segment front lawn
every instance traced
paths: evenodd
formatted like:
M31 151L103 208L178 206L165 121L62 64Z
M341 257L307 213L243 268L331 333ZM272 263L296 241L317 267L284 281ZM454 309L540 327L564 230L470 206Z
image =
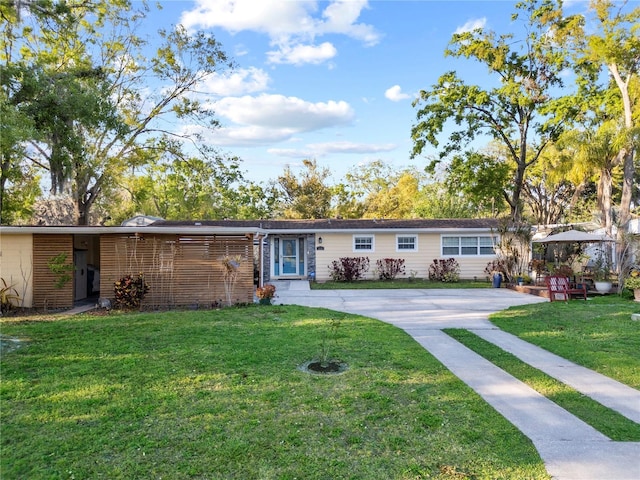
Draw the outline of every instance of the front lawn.
M89 316L36 320L2 319L2 335L21 339L20 348L2 353L1 418L1 477L38 479L79 478L343 479L549 479L531 442L401 330L371 319L328 311L294 306L223 308L223 310ZM301 372L297 367L326 350L350 365L342 375L322 376ZM328 327L337 321L340 325L335 332Z
M567 302L550 302L514 307L492 315L489 319L501 329L514 334L526 341L534 344L585 367L592 369L637 389L640 389L640 322L631 320L631 313L640 313L640 303L626 300L616 295L603 297L593 297L586 301L574 300Z

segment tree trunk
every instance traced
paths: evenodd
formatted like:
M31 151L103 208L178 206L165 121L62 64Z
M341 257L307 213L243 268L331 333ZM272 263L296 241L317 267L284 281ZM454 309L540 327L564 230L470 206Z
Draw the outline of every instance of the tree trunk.
M633 181L635 173L634 164L634 147L632 142L630 145L624 148L619 152L618 157L622 159L623 169L623 179L622 192L620 204L620 215L619 222L620 230L626 231L627 224L631 218L631 203L633 192ZM623 106L624 124L627 132L631 132L634 126L631 98L629 92L629 83L633 75L630 71L627 75L626 80L622 78L617 63L610 63L608 68L615 81L620 93Z
M597 194L598 200L598 205L602 214L602 222L605 228L606 235L612 235L612 228L613 224L612 217L612 181L611 170L607 168L601 169L600 179L598 183L598 190Z

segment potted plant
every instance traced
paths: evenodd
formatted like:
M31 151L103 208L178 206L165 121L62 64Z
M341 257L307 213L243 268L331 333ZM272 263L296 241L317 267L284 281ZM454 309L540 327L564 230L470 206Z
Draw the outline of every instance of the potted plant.
M611 290L612 284L610 280L610 265L608 261L604 256L605 255L600 254L597 258L593 266L593 276L596 290L602 294L607 293Z
M256 295L259 300L259 303L265 305L270 305L273 297L275 296L276 288L273 284L266 284L262 287L258 287L256 291Z
M635 269L630 272L629 276L625 279L624 283L624 287L629 289L634 292L634 297L635 301L640 302L640 270Z

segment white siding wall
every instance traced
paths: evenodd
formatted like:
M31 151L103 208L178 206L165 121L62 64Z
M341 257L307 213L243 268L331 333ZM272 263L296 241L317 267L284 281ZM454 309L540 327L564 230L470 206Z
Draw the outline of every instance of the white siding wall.
M316 245L323 248L316 251L316 279L320 282L330 280L329 267L333 261L343 257L352 257L361 256L368 257L370 261L370 268L366 275L366 279L375 279L376 260L386 258L405 258L405 277L409 277L411 271L415 271L418 278L428 278L428 269L434 259L452 258L449 256L441 256L441 234L424 234L385 232L362 232L356 233L357 236L374 236L374 251L353 251L354 233L320 233L316 235ZM485 278L484 269L489 261L495 258L495 255L483 256L469 256L454 256L460 265L462 279ZM418 236L417 251L396 251L396 239L398 235L403 236ZM318 237L322 237L322 244L319 244Z
M20 306L28 308L32 307L33 297L33 238L31 234L10 235L4 234L0 236L0 277L6 281L8 285L13 285L20 297Z

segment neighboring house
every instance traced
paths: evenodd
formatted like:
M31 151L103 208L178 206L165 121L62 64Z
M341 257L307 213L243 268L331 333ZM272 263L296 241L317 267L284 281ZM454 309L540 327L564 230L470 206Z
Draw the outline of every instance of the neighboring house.
M24 307L49 308L68 307L98 291L102 297L113 297L113 283L124 275L144 274L151 288L145 302L149 306L206 306L222 302L225 298L222 258L240 258L232 301L237 302L253 302L254 263L257 267L260 283L286 279L313 279L322 282L330 279L329 265L341 257L369 257L371 267L366 278L374 278L377 259L404 258L407 276L427 277L429 265L436 259L456 258L460 265L462 278L485 278L484 268L494 257L497 221L488 219L418 220L254 220L172 221L156 220L149 224L145 216L117 227L0 227L0 277L17 287ZM54 287L56 276L49 266L52 258L62 253L73 268L73 278L60 288Z

